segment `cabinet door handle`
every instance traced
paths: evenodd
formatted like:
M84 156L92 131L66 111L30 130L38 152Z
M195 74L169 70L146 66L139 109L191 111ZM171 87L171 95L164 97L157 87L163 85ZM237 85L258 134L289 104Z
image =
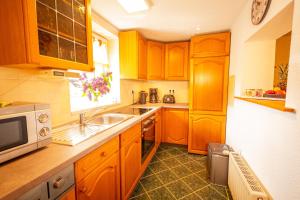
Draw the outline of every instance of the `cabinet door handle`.
M61 188L64 184L65 183L65 179L61 177L60 177L53 183L53 187L57 189Z
M80 192L84 193L88 190L87 189L85 186L79 189Z
M107 156L107 153L105 152L101 152L100 156L103 157Z

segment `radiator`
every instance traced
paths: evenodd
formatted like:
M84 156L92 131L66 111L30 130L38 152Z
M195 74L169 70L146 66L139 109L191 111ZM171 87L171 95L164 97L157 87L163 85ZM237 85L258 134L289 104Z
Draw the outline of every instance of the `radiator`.
M251 169L244 159L243 159L241 155L237 154L238 153L231 152L229 155L229 164L228 181L228 185L234 200L268 200L268 196L266 192L264 190L260 182L256 177Z

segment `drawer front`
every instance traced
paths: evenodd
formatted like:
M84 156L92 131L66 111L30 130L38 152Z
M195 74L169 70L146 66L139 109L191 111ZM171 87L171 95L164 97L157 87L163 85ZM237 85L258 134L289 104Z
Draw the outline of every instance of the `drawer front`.
M108 159L111 155L119 150L119 138L117 137L110 141L100 147L76 162L75 166L76 182L80 181L81 179L85 177L94 169Z
M124 147L138 136L141 136L141 123L139 123L137 124L121 134L120 136L121 140L121 147Z
M72 165L67 168L63 170L54 176L50 178L49 182L48 180L48 185L50 197L51 199L55 199L69 188L74 185L74 169L73 165Z

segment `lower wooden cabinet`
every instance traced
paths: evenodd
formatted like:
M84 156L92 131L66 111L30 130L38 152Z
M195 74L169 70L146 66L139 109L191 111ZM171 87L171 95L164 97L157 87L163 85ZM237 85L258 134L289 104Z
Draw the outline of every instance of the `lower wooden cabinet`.
M59 198L59 200L76 200L75 188L74 187L72 188L64 194L64 195Z
M162 138L162 111L160 110L158 111L157 111L155 115L156 119L155 129L155 133L156 139L155 137L156 148L160 145Z
M127 199L134 188L138 180L140 171L141 169L141 136L136 136L135 139L126 146L121 149L121 177L122 199Z
M77 200L93 200L97 199L114 200L120 200L120 170L119 141L119 137L115 137L106 143L82 158L75 163L76 189L76 194Z
M135 187L136 184L139 178L140 173L141 169L141 134L141 123L139 123L124 132L120 135L121 141L121 193L122 199L128 199L130 194Z
M191 114L189 118L189 129L188 146L188 150L190 153L207 154L207 151L208 143L224 143L225 141L226 116L201 115L197 114Z
M183 109L165 108L163 112L163 127L162 142L177 144L187 145L188 137L188 111L187 109Z
M120 200L120 180L119 157L119 152L116 152L106 161L95 169L88 175L80 181L77 185L77 200L97 200L95 199L104 200Z

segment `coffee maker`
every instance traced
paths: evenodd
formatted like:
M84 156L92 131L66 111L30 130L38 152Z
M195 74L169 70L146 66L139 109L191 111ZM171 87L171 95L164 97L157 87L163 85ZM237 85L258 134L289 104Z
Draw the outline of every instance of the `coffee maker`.
M148 93L144 91L140 91L139 96L139 103L142 104L146 104L146 100L148 95Z
M150 88L149 91L149 102L152 103L158 103L159 101L158 93L158 89L156 88Z

